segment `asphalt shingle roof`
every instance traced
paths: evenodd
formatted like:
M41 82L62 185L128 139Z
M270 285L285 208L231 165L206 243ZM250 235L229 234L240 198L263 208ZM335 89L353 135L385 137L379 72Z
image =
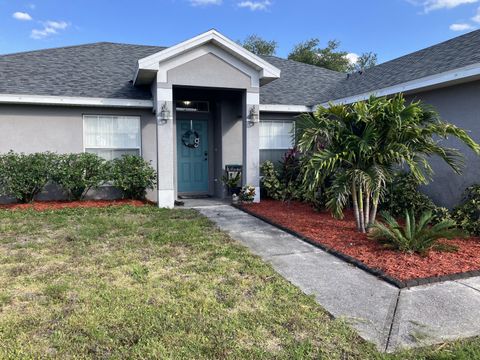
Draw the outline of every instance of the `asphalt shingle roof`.
M0 56L0 94L19 94L88 97L138 99L151 99L151 93L147 87L135 87L131 82L137 60L165 49L164 47L110 43L103 42L83 45L34 51ZM263 57L282 70L281 78L261 88L261 102L271 104L287 104L298 105L313 104L318 94L326 94L327 88L345 75L325 69L275 57Z
M279 104L302 105L315 105L319 103L319 99L330 100L330 94L340 81L346 77L346 74L333 71L323 68L294 61L271 56L263 56L264 59L281 70L281 74L280 78L262 87L260 91L261 104Z
M340 81L330 94L330 100L356 95L395 85L470 65L480 62L480 29L466 34L398 58L378 65L363 72L363 74L354 74Z
M134 87L131 81L137 60L165 49L165 47L122 44L102 42L90 44L5 55L0 56L0 94L19 94L130 99L151 99L150 90L146 87ZM368 92L480 62L480 29L453 39L376 66L367 70L362 74L353 74L349 78L344 74L322 68L272 56L262 57L281 70L281 78L262 87L260 92L262 104L313 105L336 99Z
M151 93L147 87L134 87L131 82L137 60L164 49L163 47L105 43L94 43L83 45L34 51L0 56L0 93L7 94L19 94L108 98L131 99L151 99Z

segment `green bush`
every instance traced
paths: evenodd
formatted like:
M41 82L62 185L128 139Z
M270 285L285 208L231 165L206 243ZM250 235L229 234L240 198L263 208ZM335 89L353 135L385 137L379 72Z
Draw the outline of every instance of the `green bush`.
M20 153L20 154L10 151L9 153L0 155L0 195L11 196L21 203L31 203L52 178L52 170L58 160L58 155L49 152L28 154Z
M283 187L279 179L279 174L276 170L272 162L270 161L265 161L261 166L260 170L262 175L261 180L261 188L267 198L270 198L276 200L281 200L282 196Z
M153 189L156 184L156 171L151 166L149 162L138 156L130 155L125 155L120 158L113 160L110 165L111 179L114 186L122 190L125 198L134 199L139 199L143 200L145 197L147 189Z
M301 155L297 148L294 148L287 151L282 158L280 163L281 167L280 177L282 184L282 193L281 197L283 201L298 200L304 200L304 192L301 186L302 182L300 176L301 175L300 158Z
M469 187L465 190L463 202L458 206L454 209L453 216L458 225L463 229L469 233L473 235L480 235L480 185L476 185Z
M444 220L451 220L452 216L447 208L438 206L425 194L419 191L419 183L410 172L399 172L394 175L392 180L388 183L381 206L382 211L386 211L394 217L399 217L404 215L406 209L411 209L416 217L427 211L431 211L433 216L433 223L438 223Z
M413 252L418 253L423 256L427 255L430 249L449 251L453 251L457 249L454 245L439 244L438 239L451 239L465 236L464 234L456 228L456 223L452 220L445 220L433 225L433 215L431 211L427 211L422 214L417 222L415 218L414 210L406 211L405 218L405 225L401 226L394 217L385 212L381 213L385 224L379 222L375 223L369 236L372 238L381 242L389 248L395 249L404 252Z
M95 154L89 153L80 153L78 154L71 154L59 155L57 165L53 172L53 180L67 192L70 200L82 200L90 189L95 189L107 181L107 170L106 161L102 158Z
M431 210L436 206L429 197L418 190L420 184L410 172L400 172L395 174L392 180L387 186L387 190L381 206L382 210L386 211L390 214L395 217L403 216L405 213L405 209L411 209L414 213L417 216L427 210Z

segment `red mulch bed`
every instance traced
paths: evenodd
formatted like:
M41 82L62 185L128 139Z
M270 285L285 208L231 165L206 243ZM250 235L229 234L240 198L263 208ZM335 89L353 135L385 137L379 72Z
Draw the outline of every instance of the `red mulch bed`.
M283 203L279 201L264 200L260 203L244 205L247 210L268 219L274 223L290 229L320 244L357 259L371 268L379 269L391 277L404 281L415 279L448 275L466 272L480 269L480 238L444 240L459 247L457 252L446 252L430 251L426 257L414 254L408 254L386 249L376 241L368 238L366 234L357 233L353 212L348 212L343 220L334 219L329 212L317 212L307 204L295 202Z
M147 202L136 200L85 200L83 201L37 201L31 204L10 204L0 205L0 209L22 210L29 209L33 209L39 211L54 210L58 209L71 208L99 208L113 206L129 205L134 206L143 206L149 203Z

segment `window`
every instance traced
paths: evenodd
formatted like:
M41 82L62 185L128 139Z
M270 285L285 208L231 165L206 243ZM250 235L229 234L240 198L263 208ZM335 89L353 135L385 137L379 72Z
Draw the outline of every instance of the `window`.
M285 150L289 149L293 147L293 139L294 121L281 121L273 120L271 121L260 121L260 150Z
M209 102L207 101L198 101L178 100L180 101L176 101L176 111L191 112L209 112Z
M140 117L128 116L85 115L84 118L84 146L85 152L95 153L108 160L121 157L123 155L141 155L141 150Z

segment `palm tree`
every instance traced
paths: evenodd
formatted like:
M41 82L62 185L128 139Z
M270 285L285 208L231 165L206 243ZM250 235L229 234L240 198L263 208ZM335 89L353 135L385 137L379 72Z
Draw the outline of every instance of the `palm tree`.
M392 177L394 168L407 166L415 179L424 184L428 183L433 172L428 160L433 155L439 156L457 173L461 173L463 156L455 149L443 147L440 140L453 135L463 142L476 153L480 155L480 146L462 129L441 120L437 112L419 102L407 103L401 94L391 98L380 98L372 97L368 100L347 105L331 105L327 108L320 106L314 115L305 114L300 116L297 122L297 141L299 149L304 155L302 162L304 173L303 185L310 191L316 189L330 176L332 183L327 192L328 201L327 206L337 218L343 217L343 210L351 198L358 230L363 232L375 222L378 206L384 192L386 182Z

